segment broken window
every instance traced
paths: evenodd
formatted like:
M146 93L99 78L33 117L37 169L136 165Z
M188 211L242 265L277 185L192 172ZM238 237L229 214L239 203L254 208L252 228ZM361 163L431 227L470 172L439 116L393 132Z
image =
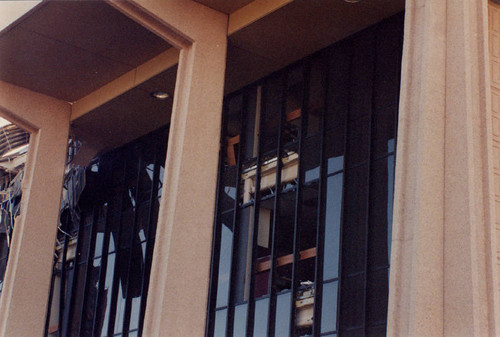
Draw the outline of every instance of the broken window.
M98 157L85 169L75 167L68 171L65 182L65 195L61 215L61 222L58 235L46 331L46 336L140 336L142 332L156 228L163 177L168 129L164 128L119 149Z
M28 149L30 136L28 132L4 119L0 117L0 294L3 287L3 281L9 253L11 240L16 218L20 213L21 199L22 195L21 186Z
M386 332L395 148L402 38L402 15L384 21L299 62L227 97L224 106L219 172L219 184L214 232L213 256L207 330L207 336L385 336Z

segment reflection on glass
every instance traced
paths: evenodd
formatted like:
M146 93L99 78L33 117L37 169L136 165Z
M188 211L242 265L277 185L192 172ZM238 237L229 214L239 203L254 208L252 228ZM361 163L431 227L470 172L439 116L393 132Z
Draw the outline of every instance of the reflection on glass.
M138 329L139 320L140 316L140 309L141 297L136 297L132 299L132 303L130 321L130 330Z
M388 188L387 195L388 193L387 214L387 226L388 226L387 230L388 238L387 237L388 245L388 261L390 262L391 251L392 243L392 233L393 211L394 187L394 155L392 155L387 158L388 170Z
M343 173L342 173L329 177L327 181L327 196L325 222L324 245L323 280L326 280L334 278L338 276L339 249L340 229L342 198Z
M276 311L275 337L287 337L288 335L290 320L290 305L291 303L290 298L291 294L290 292L283 294L277 296Z
M267 335L268 314L269 302L269 297L261 300L256 301L255 305L254 328L254 337L266 337Z
M228 228L228 225L223 223L222 225L220 247L219 273L218 282L216 307L227 306L229 286L229 281L231 265L231 257L233 238L233 234L230 228Z
M123 289L122 284L120 281L119 286L119 290L116 307L116 316L115 320L114 333L118 333L122 332L125 307L125 301Z
M321 318L321 332L328 332L336 330L337 312L337 295L338 281L333 282L324 284L323 287L323 292Z
M224 337L225 335L227 316L227 309L225 309L216 312L215 324L214 333L214 337Z
M111 297L113 280L115 261L116 254L113 253L108 256L108 263L106 273L106 278L105 283L104 292L103 296L105 297L103 304L105 307L104 322L101 337L106 336L109 322L109 318L111 302Z
M237 242L235 242L236 252L235 260L236 259L234 287L234 293L235 303L241 303L247 300L248 293L249 275L248 271L250 267L250 263L248 253L249 235L251 219L253 212L253 207L248 207L241 210L238 228L239 233Z
M243 304L235 307L234 316L234 331L233 336L245 336L246 332L246 324L247 314L248 304Z
M104 238L104 233L102 232L97 232L95 244L95 251L94 256L101 256L102 254L102 249Z

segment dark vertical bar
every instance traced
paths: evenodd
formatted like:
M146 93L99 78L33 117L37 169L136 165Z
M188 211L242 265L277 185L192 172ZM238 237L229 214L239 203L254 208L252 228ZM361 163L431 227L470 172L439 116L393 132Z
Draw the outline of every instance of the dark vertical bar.
M152 221L152 215L154 207L154 202L158 195L158 187L160 168L159 157L158 153L164 147L159 147L158 151L155 151L153 160L154 164L151 191L149 198L148 220L147 221L148 226L147 231L147 237L144 272L142 279L141 292L140 315L138 327L138 336L142 335L144 324L144 318L147 300L147 295L151 265L149 261L151 262L154 245L153 231L156 226L153 226ZM157 138L161 138L159 135Z
M66 263L68 243L68 235L64 233L64 238L62 256L60 283L59 296L60 296L59 301L59 312L58 323L59 327L58 329L60 337L63 336L61 327L64 319L65 304L66 272Z
M339 237L339 256L337 297L337 304L336 331L340 334L340 320L341 304L342 298L341 294L343 274L343 236L345 221L345 199L347 168L347 151L349 135L349 115L351 107L352 93L351 87L353 63L352 56L352 41L350 44L350 58L348 75L349 79L347 87L348 94L347 95L347 109L344 116L345 120L344 127L344 149L343 151L344 155L343 168L344 176L342 184L342 200L341 213Z
M270 296L268 313L269 313L268 319L267 336L270 337L275 337L276 305L277 300L276 289L274 286L276 277L277 259L276 229L279 218L280 210L281 184L282 169L283 165L282 159L283 151L283 131L286 120L286 112L287 90L284 90L281 98L281 104L279 126L277 146L277 160L275 176L276 176L275 183L274 207L271 232L271 250L270 259L271 263L268 284L268 288L270 291ZM286 88L287 82L287 77L286 74L282 77L282 84L283 88Z
M325 153L326 123L326 113L329 102L329 80L330 72L328 59L325 59L323 66L325 69L324 74L326 74L322 79L322 87L324 91L324 104L322 114L320 121L320 167L318 197L317 220L316 241L315 284L313 324L313 336L318 337L321 332L321 316L323 285L323 271L325 226L326 208L327 166Z
M81 311L79 335L83 334L82 333L82 329L85 323L85 313L87 305L89 289L91 285L89 284L90 282L93 265L93 260L95 247L96 235L96 230L97 224L99 217L99 210L97 206L93 204L92 215L92 221L91 228L90 241L88 249L87 263L85 277L84 295L83 296Z
M141 171L143 164L142 156L139 156L137 166L136 185L135 194L134 198L135 198L136 203L134 207L134 217L131 234L130 241L128 261L126 276L127 280L126 283L127 287L124 289L125 307L122 332L122 336L128 337L132 301L129 295L130 280L130 276L132 268L132 264L134 248L134 241L136 233L137 227L138 214L139 200L139 191L141 187L140 182L140 177Z
M103 317L99 317L103 303L103 294L105 294L104 290L107 271L108 259L109 255L108 252L109 248L110 232L110 227L108 213L108 207L104 208L105 214L105 229L101 254L101 266L99 276L99 286L97 290L96 299L96 304L94 310L94 316L93 323L92 336L95 336L97 332L96 328L98 325L98 319L103 319ZM105 179L106 182L110 180Z
M375 102L376 88L375 88L377 61L377 49L376 38L378 29L373 32L374 37L372 40L372 56L373 54L372 64L371 91L371 111L369 112L368 143L368 159L367 166L366 189L367 187L366 196L366 221L365 219L366 227L365 238L364 275L363 298L363 333L366 333L367 324L366 320L367 302L368 273L369 257L368 250L369 252L369 241L370 237L369 233L370 221L370 198L371 194L370 187L371 172L372 166L372 151L373 121L373 112L375 108Z
M216 206L214 218L214 231L212 237L212 248L211 250L212 254L210 270L209 293L207 307L207 313L205 335L207 337L213 336L214 332L215 314L215 309L217 297L218 276L220 249L221 225L219 225L220 219L220 209L219 200L221 199L222 187L221 189L223 166L223 154L225 134L226 107L227 103L225 100L222 113L220 138L219 145L219 156L216 195Z
M256 172L255 185L254 202L253 223L251 233L251 252L250 257L251 259L250 280L248 301L247 322L247 326L246 337L253 337L254 325L255 304L254 293L254 289L256 262L257 240L259 220L260 202L260 187L261 177L262 151L263 117L266 113L265 108L265 90L262 90L261 101L260 103L261 109L259 121L258 146L256 161Z
M119 190L120 192L120 200L118 210L110 210L113 212L118 212L119 216L119 226L117 236L117 241L115 245L115 251L116 253L114 270L113 274L112 293L111 298L109 319L107 332L108 336L114 336L114 328L116 317L116 311L117 299L119 291L119 275L120 277L119 268L118 254L120 253L121 241L123 203L124 195L126 192L126 185L127 163L126 158L123 164L123 168L122 185Z
M80 220L77 236L77 243L74 261L74 265L73 272L74 274L71 285L68 288L68 298L70 299L69 306L67 313L64 320L62 328L63 330L63 337L68 336L68 331L70 324L70 318L73 317L74 312L75 308L74 301L75 303L75 299L73 296L74 291L78 282L78 269L80 262L80 253L84 248L81 239L80 241L80 236L83 231L85 224L85 218L82 213Z
M240 213L239 210L240 181L244 149L244 145L246 144L246 115L248 112L248 92L243 93L243 100L240 117L240 140L238 150L236 180L235 202L233 208L233 236L231 265L234 266L236 249L235 244L236 240L235 240L237 233L239 236L239 229L237 225ZM234 328L234 298L231 284L232 284L232 271L230 274L228 292L229 290L228 299L228 304L226 326L226 337L232 337ZM230 268L233 272L235 268ZM218 256L220 256L220 251Z
M300 234L302 218L302 209L303 161L303 157L301 152L303 147L303 142L306 136L307 130L308 98L309 80L310 66L309 62L304 64L303 75L302 99L300 131L298 138L298 159L297 180L297 184L295 206L294 235L293 233L293 256L292 271L291 294L291 306L290 315L289 336L295 336L296 318L296 297L298 289L298 275L300 256Z
M45 326L44 331L44 337L47 337L50 323L51 309L53 297L54 290L55 276L56 276L55 269L57 261L57 258L54 258L51 280L49 293L49 297L47 305L47 310ZM59 330L63 329L62 328L62 326L60 322L59 324Z

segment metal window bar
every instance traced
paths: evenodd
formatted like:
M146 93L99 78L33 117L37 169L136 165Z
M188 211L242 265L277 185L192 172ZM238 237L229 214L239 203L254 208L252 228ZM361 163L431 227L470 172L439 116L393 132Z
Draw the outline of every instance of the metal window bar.
M377 31L372 30L373 37L367 40L369 40L371 44L372 52L370 55L372 57L371 80L371 98L369 115L368 138L367 170L366 185L366 211L365 225L364 270L363 301L363 334L366 335L367 322L366 318L367 314L368 278L369 250L370 228L370 207L371 191L370 186L372 166L372 141L374 124L373 126L373 115L375 107L375 98L376 90L375 85L376 77L377 57L376 59L377 51L376 39L378 28Z
M92 328L92 336L96 336L97 332L96 327L98 320L98 315L101 311L103 304L105 291L104 290L107 271L108 266L109 248L109 243L111 235L111 228L108 215L109 210L109 206L106 204L104 204L105 220L105 229L101 253L101 265L99 275L99 286L97 290L96 299L96 304L94 310L94 314ZM104 175L107 177L106 181L109 181L111 173L111 167L108 165L101 165L100 170L104 171Z
M324 69L322 79L322 86L324 93L322 116L320 120L320 171L318 185L318 200L316 232L316 252L314 277L315 281L314 307L313 310L313 327L312 332L315 337L320 336L321 330L321 321L322 317L321 313L323 290L323 272L324 250L326 208L327 170L327 165L325 151L326 139L326 112L330 99L328 94L329 90L329 64L328 59L322 56L322 68Z
M233 217L232 221L233 233L232 249L231 266L232 266L231 271L235 269L233 267L236 260L235 256L236 254L236 247L235 242L237 242L236 238L240 233L238 223L240 212L239 201L241 189L240 179L241 175L243 158L244 144L246 144L246 120L245 116L248 112L248 92L243 93L243 99L240 116L240 141L237 154L235 183L236 188L235 193L235 199L233 207ZM234 328L234 291L232 291L231 282L233 278L233 273L230 273L229 285L228 292L229 290L227 308L226 331L226 337L232 337ZM222 230L222 223L219 224Z
M343 166L344 177L342 183L342 199L340 223L339 238L338 267L337 280L338 284L337 289L337 301L336 324L336 331L340 332L340 321L341 295L343 272L342 274L343 266L343 235L345 223L345 216L344 212L345 206L346 174L347 170L347 153L349 117L351 107L349 106L352 99L352 92L351 88L353 63L352 53L352 49L349 48L350 59L349 64L347 87L347 101L346 110L344 116L344 138L343 151L344 155Z
M259 119L258 148L256 160L255 190L254 197L253 222L250 235L251 239L250 245L251 247L250 257L251 261L249 290L247 314L246 335L248 337L252 337L254 330L255 302L254 294L255 292L255 274L256 266L257 244L257 239L259 222L260 200L260 196L261 170L263 146L262 138L263 132L262 132L264 117L266 113L266 99L265 90L262 91L262 101L257 103L261 105L261 113Z
M222 190L221 186L222 182L222 176L224 161L224 148L226 133L226 119L227 101L224 101L224 104L222 114L221 129L219 145L219 158L216 193L216 206L214 220L214 231L212 241L212 255L210 271L209 296L207 307L208 315L206 321L206 331L205 336L208 337L213 336L214 332L215 316L215 311L218 289L218 276L220 248L221 227L220 220L221 216L220 203Z
M63 321L65 309L65 302L66 274L66 264L68 244L69 239L67 234L64 234L64 238L62 255L61 264L60 286L59 293L60 298L59 303L59 315L58 320L60 326ZM59 328L59 336L62 337L62 329Z
M132 268L133 254L135 247L135 243L134 241L137 229L138 216L139 200L139 192L141 188L140 179L141 170L143 165L142 156L139 156L137 164L136 184L134 200L135 199L137 203L133 206L134 212L134 217L131 234L129 245L129 250L126 277L126 287L123 291L124 296L125 300L125 308L123 321L122 334L124 337L128 337L128 333L130 320L131 310L132 301L129 295L129 290L131 281L130 278Z
M92 219L91 228L90 243L88 247L88 252L86 266L84 293L82 303L80 310L80 320L79 335L81 335L84 327L85 321L85 314L87 306L88 297L89 290L91 285L89 281L91 279L91 275L93 266L93 262L95 247L97 229L97 224L99 220L99 207L94 204L92 211Z
M307 132L308 97L307 93L309 90L309 75L310 71L309 64L304 64L303 73L303 79L301 111L300 129L298 137L298 148L297 152L298 156L297 181L295 208L295 217L293 233L293 259L292 266L291 297L291 303L289 331L289 336L295 336L296 328L296 296L298 289L298 276L300 256L300 233L302 221L302 207L303 181L304 169L302 152L304 139L306 138Z
M151 192L149 198L150 205L149 203L147 226L148 224L147 233L147 237L144 272L142 277L141 294L140 313L138 331L138 335L141 337L144 325L144 318L147 300L147 295L149 283L149 278L153 251L155 239L153 236L153 230L155 227L152 223L153 219L152 215L155 207L154 201L157 201L160 170L161 165L160 160L164 157L158 152L163 150L163 146L162 146L154 152L154 161L153 176L151 188ZM161 136L159 135L157 137L161 142Z
M270 295L268 310L268 318L267 337L275 337L276 311L276 307L277 297L275 283L277 270L277 236L276 232L280 214L281 186L281 181L283 164L282 160L284 144L283 143L283 137L284 127L286 123L286 114L287 90L283 90L281 101L277 147L277 158L275 174L275 192L273 210L273 215L271 231L271 245L270 262L271 260L268 284ZM282 84L283 88L286 88L287 80L287 72L282 77Z
M109 317L107 333L108 336L114 336L115 325L117 306L117 301L119 290L119 284L120 280L119 278L120 274L119 271L118 254L120 254L120 250L122 245L122 226L123 224L122 219L123 209L124 211L123 201L129 190L126 187L126 181L127 169L129 165L127 161L124 161L122 165L123 167L123 174L119 190L120 194L120 198L118 210L114 209L113 208L112 212L118 212L119 216L119 223L117 237L117 241L115 244L115 262L113 274L112 290Z

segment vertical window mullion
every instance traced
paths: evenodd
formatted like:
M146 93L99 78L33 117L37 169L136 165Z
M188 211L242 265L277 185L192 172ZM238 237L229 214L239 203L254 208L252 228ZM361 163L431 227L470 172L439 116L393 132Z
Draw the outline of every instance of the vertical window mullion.
M232 223L233 231L232 255L231 264L233 263L235 256L235 238L239 230L237 231L239 215L239 208L240 182L242 161L244 150L244 146L246 143L246 115L248 112L248 93L243 94L243 101L240 114L240 139L236 163L237 167L236 169L235 186L235 198L233 208L233 219ZM230 337L233 336L234 324L234 298L231 285L232 281L232 273L230 273L228 292L227 314L226 329L226 337ZM222 226L221 222L220 226Z
M68 244L68 234L64 233L64 238L62 255L60 283L59 296L60 296L59 301L59 316L58 320L59 324L59 336L61 337L63 336L62 331L62 325L64 321L64 314L65 310L67 310L65 301L66 295L65 297L66 290L65 292L66 284L66 264Z
M338 280L337 295L336 331L340 333L340 316L342 296L341 295L343 272L343 236L345 221L345 202L346 180L348 170L347 163L347 156L349 133L349 113L351 109L352 91L351 87L353 62L352 57L352 48L350 51L350 58L348 76L349 76L347 88L347 109L344 115L344 147L343 151L344 155L343 167L344 177L342 184L342 199L339 238Z
M146 296L149 284L150 266L149 262L152 257L153 249L154 245L153 230L155 227L152 223L152 215L154 207L154 201L158 195L158 187L160 168L159 158L163 157L157 153L164 148L159 146L159 149L154 152L154 156L153 163L154 163L150 194L149 199L148 219L147 219L146 248L144 268L141 285L141 294L140 313L138 329L138 336L141 336L143 331L145 310L147 300L147 296ZM155 138L155 142L162 141L161 137L158 134Z
M291 303L289 333L290 336L295 336L296 320L296 299L298 288L298 275L300 256L300 233L302 218L303 170L303 158L302 153L303 145L307 132L308 95L307 95L309 84L309 63L304 64L303 74L303 78L302 95L300 127L298 138L298 148L297 152L298 156L297 181L295 207L295 212L293 240L293 255L292 270L291 293Z
M257 102L260 106L261 112L259 119L258 148L256 159L256 166L255 189L254 198L253 221L251 232L251 248L250 257L251 261L250 268L248 305L246 335L248 337L252 337L254 329L255 303L254 292L255 275L256 265L257 243L258 228L259 222L260 200L260 194L261 171L263 146L262 145L263 126L264 116L266 114L265 103L266 99L265 90L263 90L262 98L261 102Z
M371 195L370 186L372 163L372 147L373 127L373 116L375 105L375 97L376 93L375 91L377 52L377 48L376 39L373 39L372 44L372 53L373 61L372 59L371 100L369 115L368 138L368 155L366 185L366 228L365 237L364 276L364 285L363 290L364 294L363 305L363 331L366 335L367 322L366 320L367 310L368 283L369 263L369 256L370 222L370 199Z
M325 151L326 125L326 113L329 102L329 62L325 61L323 65L326 75L322 80L322 87L324 91L324 104L322 114L320 121L320 167L318 197L316 241L315 284L314 304L313 315L313 336L318 337L321 332L321 313L323 289L323 272L325 225L326 209L326 192L327 172Z
M85 277L84 293L82 303L80 314L80 326L78 335L82 335L82 329L85 322L85 316L84 316L86 309L89 295L88 294L90 286L90 282L93 265L94 252L95 248L96 237L98 224L99 215L99 211L98 207L94 203L92 210L92 221L91 228L90 241L88 249L87 261Z
M118 215L119 219L118 230L115 247L115 264L113 274L112 291L111 298L109 319L107 332L108 336L114 336L114 331L116 316L116 309L118 293L119 281L119 274L118 269L119 267L118 256L121 245L122 219L123 205L123 201L126 191L125 184L126 186L127 163L125 160L122 165L123 165L123 175L121 181L121 185L119 189L120 195L120 201L117 209L110 210Z
M132 267L133 256L135 247L134 246L134 241L137 229L138 216L139 200L139 192L141 187L140 180L140 176L143 164L142 156L139 156L137 164L137 169L135 189L135 193L134 197L136 202L134 208L134 216L129 246L130 251L128 257L127 269L126 276L126 289L124 289L125 306L123 323L122 332L122 336L127 337L128 335L130 319L132 301L129 295L130 282L131 282L130 278Z
M276 276L277 260L276 228L280 213L281 180L283 164L282 160L283 150L283 131L286 120L286 112L287 90L283 90L280 113L278 137L277 144L277 154L275 187L274 206L271 233L271 239L270 268L268 284L268 288L270 292L270 296L268 313L269 313L268 319L267 336L270 337L274 337L275 333L276 309L276 288L274 285ZM286 88L287 80L286 72L282 77L282 84L283 88Z
M85 225L85 221L84 216L81 216L77 235L77 243L74 261L74 274L71 285L68 285L69 292L68 296L70 299L69 303L69 307L67 311L67 314L63 322L63 326L59 328L63 330L62 336L65 337L68 335L68 330L70 326L70 320L73 315L74 309L75 311L74 305L75 299L73 296L74 291L78 282L78 269L80 262L80 253L82 249L84 249L81 238Z
M225 101L224 104L222 114L221 129L219 145L219 157L216 196L216 207L214 219L214 231L212 241L212 250L211 269L209 289L209 297L207 307L208 316L206 322L206 337L210 337L214 335L215 312L218 288L218 276L219 263L221 230L220 217L221 210L220 204L222 190L221 186L222 182L222 176L224 161L223 162L224 156L223 152L224 146L224 140L226 136L226 114L227 104Z

